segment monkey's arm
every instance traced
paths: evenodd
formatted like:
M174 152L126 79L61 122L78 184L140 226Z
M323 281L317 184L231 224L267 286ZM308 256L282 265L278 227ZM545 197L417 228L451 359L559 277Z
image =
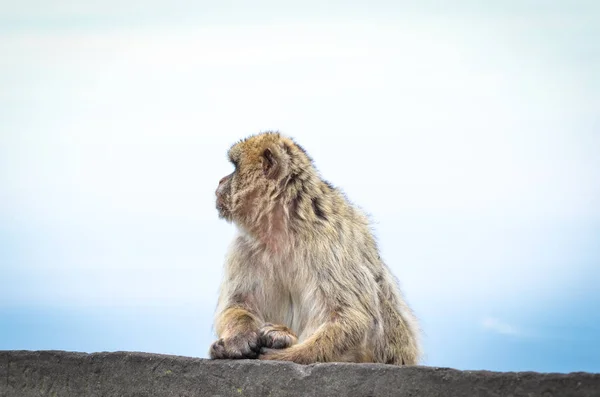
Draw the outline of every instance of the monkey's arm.
M219 291L219 295L215 318L214 327L218 338L210 347L209 354L212 359L256 358L260 349L259 336L259 330L263 323L260 311L256 304L254 292L257 281L248 270L248 258L238 246L244 242L239 237L231 247L225 263L225 273Z
M259 330L262 323L257 316L248 309L241 306L237 305L227 307L216 316L215 328L219 339L212 344L210 348L210 357L214 359L225 358L229 359L242 358L255 358L257 357L261 347L259 340Z
M218 315L215 323L215 327L217 334L220 338L229 338L234 335L242 333L246 331L257 331L260 327L261 323L257 316L251 312L248 308L237 306L229 306Z

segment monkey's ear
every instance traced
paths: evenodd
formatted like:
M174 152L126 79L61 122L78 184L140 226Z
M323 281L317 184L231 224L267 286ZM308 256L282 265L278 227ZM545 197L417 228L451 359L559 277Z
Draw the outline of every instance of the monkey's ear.
M263 157L262 161L263 167L263 171L266 177L273 178L278 174L279 164L278 160L270 148L266 148L263 152Z

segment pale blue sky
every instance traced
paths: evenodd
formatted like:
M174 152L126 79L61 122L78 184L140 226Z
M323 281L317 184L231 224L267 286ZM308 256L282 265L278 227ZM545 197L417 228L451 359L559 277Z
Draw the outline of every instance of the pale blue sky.
M400 281L423 326L426 364L471 369L562 371L600 371L600 121L600 5L594 1L510 1L498 3L459 1L441 8L436 2L252 2L119 2L20 1L0 4L0 349L137 350L206 357L224 254L235 229L217 218L213 194L220 177L231 171L224 153L233 142L254 132L275 128L296 138L311 154L324 177L345 190L350 199L371 214L384 258Z

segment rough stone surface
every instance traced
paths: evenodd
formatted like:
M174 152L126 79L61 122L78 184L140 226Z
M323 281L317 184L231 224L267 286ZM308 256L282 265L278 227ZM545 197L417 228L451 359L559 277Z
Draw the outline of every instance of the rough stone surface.
M401 396L518 396L537 397L600 396L600 374L579 373L559 374L524 372L503 373L483 371L461 371L445 368L421 367L400 367L376 364L350 364L334 363L303 366L291 363L251 360L219 361L175 356L126 352L88 354L56 351L0 351L0 397L55 396L222 396Z

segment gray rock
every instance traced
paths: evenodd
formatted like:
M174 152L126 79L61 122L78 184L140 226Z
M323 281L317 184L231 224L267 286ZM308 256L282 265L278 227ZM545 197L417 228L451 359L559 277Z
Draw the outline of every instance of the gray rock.
M520 396L535 397L600 396L600 374L580 373L563 374L522 372L457 371L453 369L426 367L400 367L376 364L354 364L334 363L303 366L292 363L251 360L210 360L176 356L126 352L85 354L57 351L0 351L0 397L54 396L59 397L84 396L236 396L428 396Z

